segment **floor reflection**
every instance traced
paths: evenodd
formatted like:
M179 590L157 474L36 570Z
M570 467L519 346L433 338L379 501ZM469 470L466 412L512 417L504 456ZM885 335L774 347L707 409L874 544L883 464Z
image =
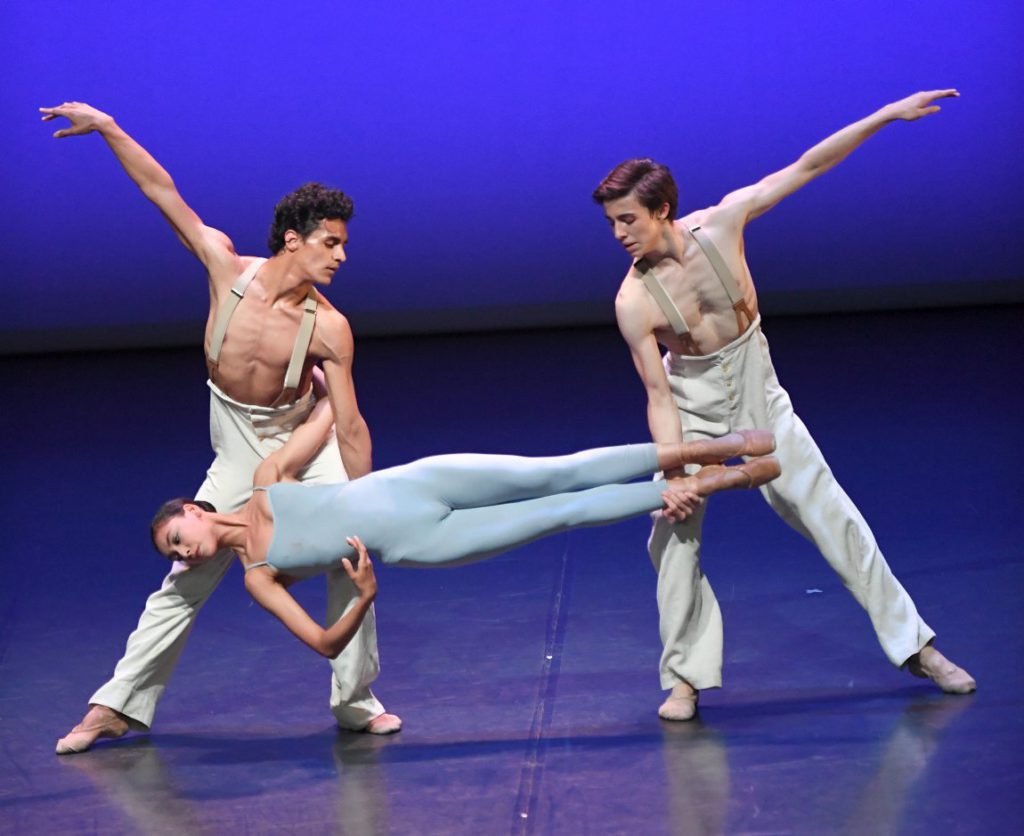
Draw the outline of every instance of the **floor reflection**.
M887 741L882 745L876 768L859 797L854 800L849 817L840 832L851 834L878 833L897 833L908 816L908 800L926 772L931 760L940 749L942 733L953 720L971 706L973 699L933 695L908 703Z
M332 747L332 753L337 770L339 785L337 797L335 820L337 832L353 836L372 836L390 832L387 782L380 761L380 752L395 742L393 738L339 731Z
M663 752L668 799L667 820L678 824L683 828L676 832L685 832L694 836L711 836L725 832L731 788L727 748L720 733L713 728L706 725L699 719L683 723L663 723L664 733Z
M215 832L205 826L187 794L185 785L175 779L173 771L169 769L159 748L145 738L103 747L83 755L61 757L60 764L86 776L114 809L119 811L126 822L131 822L136 830L143 833L162 832L200 833Z

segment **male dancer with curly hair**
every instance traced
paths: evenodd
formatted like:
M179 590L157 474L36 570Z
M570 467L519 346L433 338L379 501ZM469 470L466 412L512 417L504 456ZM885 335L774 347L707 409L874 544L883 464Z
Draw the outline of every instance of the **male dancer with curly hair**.
M335 436L302 474L303 481L316 483L358 478L371 470L371 441L367 426L359 411L352 378L353 338L348 322L316 288L328 285L344 259L353 202L341 192L310 182L288 195L277 205L269 239L270 259L238 255L226 234L205 224L180 196L169 174L108 115L80 102L40 109L44 121L65 117L71 125L55 132L57 138L98 132L143 194L158 207L184 245L201 261L209 276L210 304L204 342L209 375L212 445L216 456L197 495L221 511L237 510L249 498L255 467L282 444L312 411L314 366L320 362L336 424ZM177 565L149 600L112 679L93 695L83 721L58 743L58 753L86 751L98 737L120 737L130 728L146 731L199 611L232 562L232 553L224 552L198 566ZM346 649L332 660L331 707L340 727L377 733L398 732L402 721L386 712L369 688L379 671L374 617L371 611ZM328 623L333 623L358 602L358 594L346 574L339 570L328 574Z

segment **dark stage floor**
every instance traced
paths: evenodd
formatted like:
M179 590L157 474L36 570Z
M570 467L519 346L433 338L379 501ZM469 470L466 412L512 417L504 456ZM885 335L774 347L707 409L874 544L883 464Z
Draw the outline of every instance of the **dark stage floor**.
M165 563L149 549L146 524L160 500L198 487L208 462L205 385L199 350L2 359L8 543L0 574L0 833L383 833L410 834L1021 833L1024 782L1023 563L1014 532L1023 492L1020 308L775 319L766 324L781 379L842 482L874 527L891 565L939 636L939 647L975 674L981 686L973 697L949 697L887 664L866 618L814 551L772 515L756 493L716 497L707 525L704 565L721 599L727 630L725 689L704 694L699 722L672 725L657 720L659 642L644 520L559 536L478 566L435 571L379 568L378 627L383 670L375 691L406 722L402 734L386 739L336 731L327 708L328 667L249 601L235 568L202 614L150 735L100 743L90 754L58 758L53 743L80 718L88 695L107 677ZM576 331L363 341L357 350L357 384L380 468L431 453L469 450L547 454L645 438L642 391L618 335L607 328ZM314 579L296 589L319 612L324 587Z

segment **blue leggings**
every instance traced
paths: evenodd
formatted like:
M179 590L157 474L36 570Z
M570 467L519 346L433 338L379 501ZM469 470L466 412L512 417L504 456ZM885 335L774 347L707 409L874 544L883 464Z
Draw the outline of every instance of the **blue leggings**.
M541 537L577 527L608 524L662 508L665 481L619 484L659 470L654 443L594 449L559 457L527 457L500 455L460 454L430 457L387 471L393 495L403 503L401 540L382 556L387 562L408 565L454 565L477 561Z

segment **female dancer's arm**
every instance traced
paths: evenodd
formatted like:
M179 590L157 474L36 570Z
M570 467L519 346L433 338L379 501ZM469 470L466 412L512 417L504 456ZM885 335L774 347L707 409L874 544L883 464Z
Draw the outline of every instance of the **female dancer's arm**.
M358 551L359 557L355 569L347 558L342 560L342 565L356 587L359 594L357 602L334 624L325 629L313 620L276 577L271 572L255 570L245 574L245 588L259 604L276 617L299 639L321 655L330 658L337 656L347 645L360 626L376 595L377 587L371 562L365 547L358 537L349 537L346 541Z
M312 459L323 446L330 434L334 423L334 418L323 381L323 373L314 367L313 384L319 399L305 422L297 427L283 446L265 459L255 471L253 484L257 486L265 486L276 482L295 479L297 475Z

